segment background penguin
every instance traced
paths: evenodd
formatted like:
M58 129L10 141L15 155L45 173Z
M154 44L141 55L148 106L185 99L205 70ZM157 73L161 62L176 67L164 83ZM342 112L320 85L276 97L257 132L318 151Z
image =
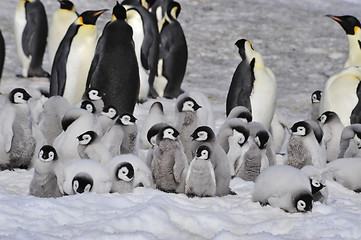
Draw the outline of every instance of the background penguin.
M342 123L346 126L350 125L350 118L352 110L354 109L358 102L356 90L361 78L361 67L354 66L346 68L331 77L326 81L321 100L320 105L320 115L327 111L332 111L336 113L340 118Z
M276 80L271 70L265 66L261 55L254 50L250 42L244 39L240 39L235 44L238 48L239 53L243 61L238 66L232 78L232 81L227 95L226 112L227 116L233 107L240 105L247 107L251 112L253 117L253 121L261 122L269 130L274 113L276 104L277 88Z
M357 123L361 123L361 82L360 82L357 87L356 92L356 96L357 94L358 101L356 105L352 111L351 114L350 119L350 123L352 124Z
M137 150L136 145L136 141L138 133L138 128L136 124L136 120L137 120L132 114L126 113L121 115L118 117L117 122L118 125L119 123L122 128L124 134L123 135L122 144L121 142L120 150L121 154L137 153L136 152Z
M70 109L71 107L68 101L64 98L60 96L51 96L44 104L44 105L39 124L40 129L44 135L48 144L53 144L55 138L63 131L61 121L66 111Z
M0 125L1 133L0 144L1 148L0 155L0 169L28 168L35 151L36 145L36 140L34 136L33 128L32 124L33 120L29 106L28 101L31 97L25 89L21 88L14 88L9 94L6 102L0 113Z
M195 100L198 104L198 105L203 106L196 111L197 119L197 126L200 126L205 125L211 127L214 131L216 130L215 125L213 107L210 101L207 96L203 93L199 91L195 90L191 90L183 93L182 96L186 97L186 96L190 97Z
M326 161L326 156L321 155L322 151L320 150L322 146L320 146L315 136L312 128L308 122L304 121L299 121L294 124L291 129L292 133L289 142L287 150L288 158L285 164L293 166L300 169L307 165L313 165L316 167L321 168L325 167Z
M153 154L153 158L151 162L151 168L153 177L157 188L163 191L167 192L184 193L185 189L185 180L188 169L188 162L183 150L182 146L177 139L179 132L174 128L170 126L167 126L160 130L157 136L157 147L154 148Z
M149 11L155 16L158 22L158 23L163 19L166 12L168 8L168 4L173 0L156 0L150 7Z
M155 17L136 0L126 0L121 3L127 10L127 21L133 30L133 37L138 64L139 68L140 88L138 99L139 102L144 102L148 96L155 98L158 96L153 86L155 77L157 73L157 68L159 56L160 36L158 30L157 21Z
M114 157L107 165L107 168L110 174L112 181L112 192L117 192L121 193L130 192L135 188L138 187L155 188L151 171L149 167L144 163L144 161L137 156L132 154L125 154Z
M95 161L87 159L75 159L64 164L64 170L57 175L60 189L63 193L69 195L73 195L77 193L92 192L100 194L109 193L111 189L111 180L108 172L105 166Z
M216 140L215 134L211 128L207 126L200 126L193 132L191 146L193 159L196 155L196 150L202 145L207 146L211 149L212 153L209 157L214 169L216 184L216 196L223 196L228 194L232 194L229 186L231 178L231 174L229 164L227 160L227 155L223 149Z
M58 157L56 151L52 146L48 145L44 145L40 150L37 160L34 167L34 174L30 184L29 193L34 196L39 197L48 198L52 197L54 198L63 196L59 189L58 184L56 173L57 169L56 169L60 163L58 161Z
M123 6L117 3L113 9L112 20L105 25L101 36L98 41L94 57L92 61L87 80L87 87L95 87L104 93L103 101L105 105L113 105L119 113L128 112L133 114L139 91L140 84L139 79L138 65L134 48L134 44L132 39L133 33L132 29L126 21L126 11Z
M163 19L159 30L161 39L158 66L158 74L154 82L154 87L159 96L167 98L176 98L181 92L181 85L185 75L188 56L187 43L181 26L177 19L181 10L180 3L171 1L168 4L166 13Z
M2 34L1 29L0 32L0 79L1 81L3 70L5 60L6 50L5 45L5 41Z
M211 197L215 196L216 192L216 181L215 176L214 169L210 160L212 153L211 149L206 146L202 145L196 150L196 156L191 162L187 174L185 182L185 194L191 197L195 196L204 197Z
M48 25L47 18L44 6L40 0L21 0L17 7L15 15L15 36L19 61L20 61L22 69L22 74L19 76L28 77L49 77L49 73L43 70L42 65L44 55L47 42L48 30Z
M274 114L269 131L272 137L272 141L274 146L274 150L277 155L275 156L278 157L283 157L281 156L285 154L280 152L282 151L285 143L286 137L290 136L289 135L289 130L288 125L286 121L282 116L281 114L276 111Z
M90 159L99 162L104 165L105 165L110 161L112 157L106 146L101 143L100 138L94 131L88 131L78 136L77 138L79 142L78 149L79 156L83 159Z
M339 158L327 164L326 168L325 168L324 172L326 179L331 181L335 181L347 188L356 192L361 192L361 175L359 174L361 170L361 158Z
M54 58L59 45L61 41L65 35L69 27L78 17L77 13L76 13L74 5L71 1L65 0L59 0L60 5L60 9L57 10L53 15L51 23L49 30L48 45L48 54L50 63L53 63Z
M337 159L339 153L341 137L344 127L336 113L329 111L328 111L324 113L318 118L323 131L323 140L325 144L327 155L327 162L330 162L336 159Z
M360 66L361 64L361 48L360 44L361 38L361 30L360 32L361 25L358 19L353 16L347 15L341 16L337 16L327 15L325 16L329 17L339 23L344 30L347 35L349 46L349 52L347 61L345 63L344 67L355 66Z
M310 119L313 120L317 120L319 118L320 114L320 110L319 110L321 98L322 96L322 91L318 90L317 90L313 92L311 96L311 106Z
M82 99L82 101L91 101L95 108L95 114L99 116L103 110L104 106L104 102L103 99L104 93L99 90L100 89L92 88L87 88L84 93Z
M180 133L179 139L183 147L189 163L192 159L191 146L191 135L194 131L198 125L196 111L201 107L193 98L189 97L183 97L182 95L177 98L176 107L176 128Z
M246 181L252 181L254 182L260 173L270 166L268 158L266 154L266 147L270 136L267 131L262 130L257 133L250 146L248 150L243 154L242 159L242 164L236 164L237 168L235 172L235 176L241 178Z
M276 165L268 168L259 175L255 182L252 193L252 201L256 202L260 202L261 205L266 205L268 204L274 207L280 208L290 213L312 211L313 199L310 182L309 178L301 171L291 166L283 165Z
M344 128L341 135L340 146L340 150L338 156L338 158L360 158L361 156L361 124L353 124Z
M166 122L166 118L165 117L162 103L158 101L155 101L151 106L149 110L149 112L143 123L139 134L140 146L143 149L148 149L152 147L151 143L148 142L147 136L149 129L154 125L158 123Z
M86 11L81 14L74 23L70 25L67 32L64 37L59 46L53 61L50 83L50 95L60 95L66 98L72 106L79 103L81 100L86 87L88 73L94 55L97 38L97 30L95 25L97 18L106 10L101 10L97 11Z

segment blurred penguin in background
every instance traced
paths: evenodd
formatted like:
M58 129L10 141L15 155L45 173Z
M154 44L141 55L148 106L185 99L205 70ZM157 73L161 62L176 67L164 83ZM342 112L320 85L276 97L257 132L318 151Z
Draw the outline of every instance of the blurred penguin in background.
M0 81L2 77L3 70L5 59L6 51L5 47L5 43L1 30L0 31Z
M322 91L318 90L317 90L313 92L311 96L311 108L310 119L313 120L317 120L320 115L319 111L320 103L322 95Z

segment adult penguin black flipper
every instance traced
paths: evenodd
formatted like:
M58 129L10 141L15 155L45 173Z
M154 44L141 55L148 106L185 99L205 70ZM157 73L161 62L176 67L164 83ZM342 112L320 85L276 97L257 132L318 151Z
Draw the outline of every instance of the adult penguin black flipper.
M5 47L5 43L1 30L0 31L0 78L1 80L4 64L6 51Z

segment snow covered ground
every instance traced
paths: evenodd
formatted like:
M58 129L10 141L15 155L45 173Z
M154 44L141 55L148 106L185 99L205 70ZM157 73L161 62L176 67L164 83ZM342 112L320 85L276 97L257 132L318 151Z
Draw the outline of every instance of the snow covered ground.
M34 170L0 171L0 239L254 239L361 239L361 195L346 189L336 183L326 182L330 192L327 204L315 203L312 212L291 214L269 206L263 207L251 201L252 183L236 179L231 182L232 189L238 195L212 198L188 198L184 195L169 194L152 189L137 188L132 194L88 194L51 199L42 199L28 195L28 188ZM219 1L197 0L181 0L182 12L179 18L188 41L189 51L189 59L186 77L183 86L184 90L198 90L206 94L212 103L218 127L224 119L226 96L233 72L240 60L233 44L240 38L246 38L253 44L254 48L263 55L265 63L275 74L278 82L278 93L277 110L290 126L296 121L307 118L310 107L310 96L313 91L322 88L326 79L341 70L347 55L347 42L345 34L339 25L323 15L327 14L342 15L350 14L360 18L361 4L356 0L301 0L297 1L283 0L225 0ZM17 1L0 0L0 26L6 42L7 52L4 72L0 87L1 93L6 93L15 87L24 87L30 90L39 87L48 87L48 82L44 79L16 79L15 74L21 72L17 61L14 38L13 19ZM90 9L112 8L114 0L75 0L75 4L78 12ZM152 101L136 107L136 113L140 126ZM53 12L57 9L59 4L54 0L43 0L50 21ZM174 106L174 101L162 100L170 120ZM99 31L110 18L110 11L100 17L97 24ZM45 55L44 68L50 72L50 63Z

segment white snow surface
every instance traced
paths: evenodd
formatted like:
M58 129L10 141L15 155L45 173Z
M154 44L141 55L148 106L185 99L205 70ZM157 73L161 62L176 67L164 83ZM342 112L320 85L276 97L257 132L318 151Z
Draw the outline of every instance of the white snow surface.
M67 239L250 239L254 240L275 239L361 239L361 195L345 188L334 182L326 182L329 189L329 197L326 204L315 203L312 212L291 214L269 206L264 207L250 200L253 183L237 179L231 180L231 187L238 195L209 198L189 198L183 194L168 194L155 189L137 188L131 194L86 194L62 197L55 199L43 199L28 195L33 169L0 172L0 239L32 239L36 240ZM198 90L206 94L213 106L217 128L223 122L225 111L225 99L233 73L240 60L233 44L240 38L247 38L263 56L265 63L275 74L278 84L277 110L290 126L295 122L309 117L311 93L315 90L322 89L326 79L341 70L347 57L348 49L347 40L343 30L336 22L323 16L327 14L342 15L349 14L361 18L361 3L356 0L301 0L297 1L283 0L224 0L220 1L198 0L181 0L182 10L179 18L187 38L189 50L188 68L182 88L186 90ZM0 26L6 42L6 61L0 88L1 93L7 93L15 87L24 87L31 93L38 87L48 88L48 81L44 79L19 79L14 76L21 71L17 58L15 43L13 21L17 0L0 0ZM75 5L78 12L107 8L112 9L115 0L75 0ZM142 105L138 105L135 112L140 127L153 100ZM49 25L53 12L58 9L59 3L54 0L43 0L48 15ZM174 100L162 100L168 119L172 120L174 109ZM100 16L97 24L99 31L110 18L111 10ZM46 54L44 60L44 68L50 72L51 68Z

